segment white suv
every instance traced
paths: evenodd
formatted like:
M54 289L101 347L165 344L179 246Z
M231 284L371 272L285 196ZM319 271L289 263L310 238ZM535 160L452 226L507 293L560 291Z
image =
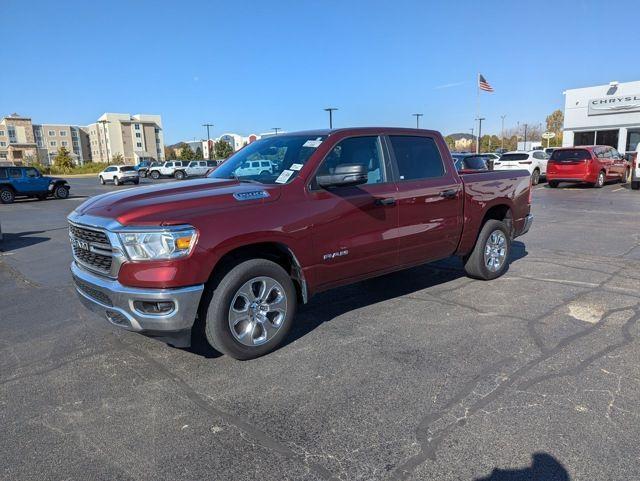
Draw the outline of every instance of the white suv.
M187 176L204 176L206 173L217 165L215 161L197 160L192 160L185 169Z
M127 182L131 182L135 184L139 184L139 177L138 173L133 166L126 165L124 166L109 166L99 173L99 182L103 185L112 181L116 186Z
M150 167L148 172L148 176L155 180L159 179L161 177L173 177L181 179L187 176L184 171L189 161L168 161L163 164L156 166Z
M546 176L547 164L549 157L543 150L535 150L533 151L516 151L508 152L502 155L499 160L494 161L494 170L528 170L531 176L532 185L537 185L541 177Z
M274 171L274 165L271 160L259 159L257 160L245 161L235 170L235 175L240 176L249 176L265 174L272 174Z

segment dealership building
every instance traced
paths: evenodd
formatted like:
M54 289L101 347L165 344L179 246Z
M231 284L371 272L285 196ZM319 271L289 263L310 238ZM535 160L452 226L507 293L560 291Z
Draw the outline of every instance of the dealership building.
M563 142L563 146L588 145L608 145L614 147L621 153L635 151L640 139L640 81L621 83L614 81L606 85L566 90L565 94L565 108Z

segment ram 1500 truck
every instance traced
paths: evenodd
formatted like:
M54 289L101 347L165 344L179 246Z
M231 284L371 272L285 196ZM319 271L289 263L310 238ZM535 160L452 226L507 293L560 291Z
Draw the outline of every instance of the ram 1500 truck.
M206 178L113 192L88 199L68 216L73 258L71 269L77 292L84 303L115 325L161 339L177 347L189 346L193 332L201 331L212 347L237 359L252 359L273 350L283 341L293 322L297 304L324 290L455 255L462 257L467 275L480 279L493 279L504 273L508 266L512 239L527 232L532 222L530 174L526 171L458 173L442 136L435 131L387 128L353 128L302 132L265 137L238 151ZM243 174L242 166L251 161L270 161L273 169Z

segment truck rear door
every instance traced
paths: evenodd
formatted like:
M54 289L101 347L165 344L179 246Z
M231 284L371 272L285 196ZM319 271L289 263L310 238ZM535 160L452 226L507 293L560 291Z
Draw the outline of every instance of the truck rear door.
M399 260L401 265L416 264L450 256L455 252L462 232L463 185L448 155L446 146L437 136L425 135L389 135L387 139L398 186L397 197L399 221Z

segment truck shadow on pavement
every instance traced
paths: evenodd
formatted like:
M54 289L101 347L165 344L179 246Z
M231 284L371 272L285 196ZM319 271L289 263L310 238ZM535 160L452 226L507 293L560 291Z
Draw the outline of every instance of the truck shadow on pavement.
M466 276L461 259L454 257L370 279L355 284L334 289L321 293L313 297L307 305L300 305L295 322L289 335L281 347L285 346L306 335L322 324L348 312L373 304L408 295L432 287L447 283ZM515 240L512 244L511 262L515 262L522 258L526 257L528 253L524 244Z
M489 476L482 478L476 478L475 481L570 481L570 477L567 471L559 461L549 454L540 452L533 454L531 466L521 469L506 470L495 468Z
M29 232L13 233L4 233L0 242L0 252L8 252L38 244L44 242L49 241L51 237L46 237L34 236L34 234L41 234L48 231L27 231Z

